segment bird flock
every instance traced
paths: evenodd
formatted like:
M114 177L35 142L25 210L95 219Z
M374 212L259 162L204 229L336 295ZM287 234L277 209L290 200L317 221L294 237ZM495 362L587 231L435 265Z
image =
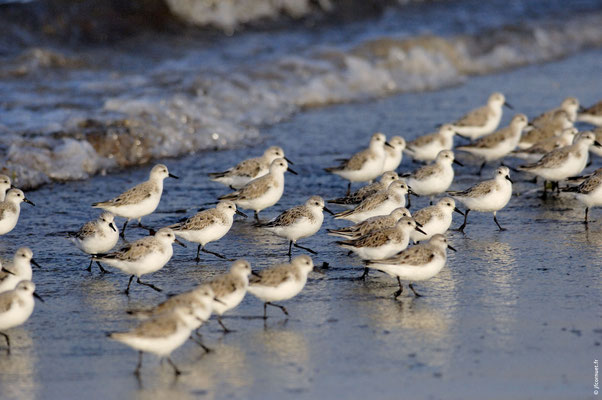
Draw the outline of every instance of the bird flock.
M230 332L221 317L239 305L248 292L263 302L263 319L267 318L268 306L279 308L286 316L290 313L280 302L293 298L302 291L314 266L312 258L305 254L292 257L293 246L315 256L317 252L297 242L318 233L323 223L325 211L336 220L347 220L354 224L326 230L328 234L339 238L333 243L364 262L364 274L355 279L366 279L371 269L381 271L396 279L399 288L393 295L397 299L403 292L405 282L416 297L421 296L412 284L430 279L439 273L447 261L447 249L456 250L448 244L445 234L450 228L454 211L464 216L464 221L456 230L464 233L470 211L491 213L499 230L505 230L496 217L513 196L511 171L522 171L544 180L542 197L548 196L548 189L570 193L585 206L585 220L587 226L589 208L602 205L602 168L583 176L591 152L602 157L602 101L586 109L573 97L566 98L560 106L529 120L525 114L515 114L509 125L498 130L504 106L511 108L502 93L491 94L485 105L469 112L454 122L442 124L437 130L408 142L398 135L388 141L383 133L372 134L367 148L349 157L336 160L339 165L323 169L348 181L346 195L326 201L316 194L268 221L259 220L260 212L277 204L284 193L286 171L296 174L280 146L269 147L262 156L246 160L227 170L208 174L211 180L229 187L232 191L219 197L216 205L179 222L156 230L142 225L142 218L154 212L160 203L165 178L179 179L162 164L153 166L148 180L109 200L91 204L103 210L96 220L85 223L79 230L66 233L74 245L90 257L89 272L95 263L104 274L108 265L130 276L124 293L129 296L133 282L161 293L161 288L140 278L162 269L172 257L174 243L187 247L180 239L197 245L195 261L200 262L201 252L233 262L229 270L187 292L178 294L151 308L126 311L143 321L130 331L109 333L109 337L139 351L139 359L135 374L140 375L143 352L149 352L167 359L177 376L182 373L169 355L190 338L208 352L198 330L213 314L225 333ZM233 260L205 247L227 235L234 223L235 214L248 218L238 208L254 211L254 227L287 240L289 261L256 271L245 259ZM26 247L17 249L12 263L0 268L0 333L6 340L6 353L10 354L10 338L7 331L26 322L34 310L35 286L32 280L32 265L41 268L33 258L32 250ZM9 177L0 174L0 236L10 232L18 222L22 201L34 205L20 189L13 187ZM462 165L456 158L456 153L469 154L481 162L479 176L485 166L499 161L491 179L480 181L463 190L449 191L454 179L454 164ZM138 220L138 226L148 230L150 235L132 242L125 240L126 227L133 220ZM411 213L410 195L429 197L429 206ZM419 164L415 170L397 173L405 153ZM525 163L514 169L501 162L510 157L525 159ZM574 125L578 121L598 127L580 133ZM116 225L115 217L126 219L120 231ZM464 137L465 143L454 146L455 136ZM355 191L351 191L352 183L368 183ZM124 243L120 249L113 251L121 236ZM335 213L325 206L345 208ZM573 183L561 188L559 182Z

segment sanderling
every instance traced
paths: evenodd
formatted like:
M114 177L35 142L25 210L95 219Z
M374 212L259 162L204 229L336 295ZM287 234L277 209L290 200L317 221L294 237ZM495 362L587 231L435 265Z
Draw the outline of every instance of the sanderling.
M114 333L107 335L112 339L125 344L139 351L139 360L136 369L134 373L139 376L142 363L143 352L150 352L167 359L169 363L173 368L176 375L180 375L181 372L173 362L170 357L171 353L185 342L189 338L192 331L198 324L198 319L195 315L192 309L185 307L178 307L173 310L158 315L151 319L144 321L131 331L119 333Z
M148 180L130 189L118 196L108 201L93 203L92 206L96 208L100 208L110 212L117 216L127 218L120 235L125 238L125 230L128 223L131 219L137 219L141 227L141 218L152 213L157 207L160 201L163 189L163 180L168 177L179 179L176 176L170 173L165 165L161 164L157 164L152 169Z
M85 224L76 232L68 232L68 236L73 243L82 251L90 255L100 254L104 254L111 250L116 244L119 239L119 232L114 223L114 215L109 212L104 212L94 221L90 221ZM101 264L97 262L98 266L103 273L109 272L103 268ZM93 261L91 258L87 271L91 271Z
M315 251L297 244L297 240L309 237L315 234L321 227L324 219L323 210L334 216L334 213L325 207L323 199L319 196L312 196L302 205L297 206L287 210L282 213L277 217L268 222L259 224L260 227L264 228L280 237L286 238L289 242L289 249L287 254L290 258L293 245L314 254L318 254Z
M360 223L348 227L337 229L327 229L327 231L330 235L342 237L346 239L356 239L370 232L394 226L402 217L413 217L405 207L400 207L393 210L390 214L371 217Z
M473 110L468 113L458 120L452 123L452 127L455 132L473 140L485 135L492 133L496 130L500 122L502 115L502 107L505 106L512 108L505 100L505 96L501 93L498 92L491 94L486 105Z
M435 195L445 192L449 187L453 181L454 177L454 172L452 162L461 166L463 165L455 159L454 153L450 150L441 150L434 163L421 167L407 175L402 175L413 192L421 196L430 196L431 202Z
M213 303L213 311L217 316L218 322L225 332L231 332L222 322L221 317L224 313L238 306L246 294L249 282L249 275L254 273L251 269L250 263L243 259L239 259L232 264L229 272L218 276L208 282L214 292L216 299Z
M412 156L415 161L420 161L427 162L435 160L440 151L445 150L451 150L453 146L454 137L456 133L451 124L443 124L437 132L431 133L417 138L407 144L406 151L408 153Z
M386 140L385 134L380 133L374 133L371 138L369 148L357 153L348 159L343 159L341 164L336 167L325 168L325 171L333 173L340 176L345 179L349 180L347 191L347 195L349 195L352 182L367 182L373 180L383 173L384 162L386 155L384 147L387 146L392 147Z
M494 220L500 231L504 230L497 220L496 213L506 206L512 195L512 181L509 175L510 171L508 167L502 166L496 169L493 179L484 181L463 191L453 191L448 193L457 200L461 201L467 208L464 215L464 222L457 230L463 232L467 222L467 216L471 210L482 212L493 212Z
M576 122L577 114L580 108L579 100L574 97L566 97L563 101L559 107L551 109L532 119L531 124L536 127L542 126L547 124L554 116L556 112L561 110L567 113L568 119L572 122Z
M271 207L279 201L284 191L284 173L288 171L296 175L298 174L288 167L288 162L282 158L277 158L271 164L269 173L248 183L240 189L232 193L220 197L219 200L231 200L241 208L254 210L255 219L259 220L259 212L266 208Z
M601 101L588 108L585 108L578 113L577 120L591 124L602 128L602 101Z
M20 213L20 206L23 201L34 206L36 205L26 198L23 192L19 189L10 189L7 193L4 201L0 202L0 235L3 235L13 230L18 221Z
M464 216L464 213L457 208L453 199L449 197L445 197L440 200L435 205L429 206L418 211L414 215L414 220L419 223L425 233L421 233L416 230L411 232L411 238L414 243L421 242L429 239L436 234L443 234L448 230L452 222L452 215L454 211Z
M399 136L393 136L388 142L391 146L385 146L385 159L383 167L383 171L395 171L402 162L403 155L403 151L406 147L406 143L405 139Z
M335 214L335 219L345 219L357 223L361 222L371 217L375 216L388 214L396 208L405 206L406 202L406 196L410 191L406 183L402 180L396 180L390 184L387 189L376 193L368 197L352 210L345 211Z
M258 272L256 276L251 277L248 289L249 292L264 302L264 313L263 318L267 320L267 307L268 305L280 308L287 317L289 314L285 307L281 305L275 304L272 302L288 300L299 294L306 284L308 275L314 267L313 260L308 255L302 255L294 258L290 264L281 264L266 268Z
M0 294L0 334L6 339L7 349L7 354L10 354L10 340L8 335L2 331L21 325L26 322L33 312L34 308L34 301L33 296L43 301L41 297L35 293L35 285L32 281L23 280L18 283L15 289Z
M589 158L589 148L593 145L602 147L600 143L596 141L594 133L590 132L583 132L576 140L576 142L572 145L557 149L545 155L538 161L532 164L525 165L517 167L520 170L525 171L541 177L545 180L553 182L553 186L558 186L558 182L580 174L586 166ZM546 182L544 182L544 198L546 194Z
M173 254L172 243L176 242L184 247L187 247L177 240L173 231L168 228L162 228L156 232L153 236L148 236L126 245L118 251L104 255L93 255L93 260L101 262L119 269L127 274L131 275L126 289L124 294L129 295L130 286L134 277L137 277L137 283L151 288L160 292L161 289L149 283L142 282L139 278L143 275L155 272L161 269L171 258Z
M436 234L428 242L411 247L405 250L398 255L388 259L370 261L366 264L370 268L382 271L397 279L400 289L393 294L396 299L402 294L403 288L402 280L412 282L428 280L438 274L445 265L447 260L447 249L456 250L448 244L446 238L440 234ZM416 292L411 283L408 285L416 297L422 296Z
M6 193L11 187L12 189L12 184L11 180L8 176L1 174L0 175L0 202L4 201L5 199Z
M512 118L511 122L508 126L481 138L474 142L467 145L457 147L456 149L470 153L483 159L479 172L479 176L487 163L493 161L503 158L516 148L521 137L522 130L527 126L528 122L526 115L522 114L517 114ZM412 188L413 186L409 183Z
M278 146L271 146L265 151L261 157L253 158L242 161L234 167L222 172L217 172L208 174L212 181L221 183L235 190L241 188L254 179L258 178L267 174L271 164L276 158L285 158L289 164L293 165L293 163L285 157L283 149Z
M584 223L588 224L588 212L590 207L602 206L602 168L599 168L579 185L562 189L567 192L573 192L577 200L578 200L586 206L585 213Z
M521 158L537 160L546 154L556 149L571 145L579 131L575 128L570 128L564 130L560 135L542 139L531 146L523 150L516 150L510 153L513 156ZM595 148L590 149L594 152Z
M520 149L525 149L544 139L560 135L565 130L573 127L573 123L570 121L568 113L562 110L555 111L551 117L537 126L529 126L523 131L525 131L522 135L517 146Z
M596 141L597 141L602 144L602 127L598 128L597 128L592 131L596 137ZM600 157L602 157L602 148L595 146L590 148L590 152Z
M365 260L374 259L384 259L390 257L408 247L411 234L413 230L426 234L421 228L419 228L413 218L409 217L402 217L394 226L370 232L356 239L335 242L340 246L353 252L361 258Z
M219 301L219 299L215 298L214 292L210 285L206 284L197 287L192 290L173 296L151 309L145 310L128 311L129 314L144 318L155 317L163 313L171 312L178 307L185 307L192 310L198 321L192 328L194 330L200 328L203 323L209 320L212 312L214 300ZM200 340L200 338L190 338L207 352L211 351Z
M382 190L385 190L391 183L399 178L397 172L393 171L387 171L382 174L379 181L365 186L354 192L344 197L331 200L328 200L328 203L346 205L350 205L359 204L368 197Z
M225 236L232 226L233 222L233 217L235 213L245 217L247 216L236 209L236 204L231 201L220 201L215 208L202 211L182 222L168 226L172 229L177 236L191 242L198 243L197 254L195 259L196 263L200 261L200 250L226 260L226 257L218 253L205 249L205 246L209 243L220 239Z
M7 264L0 268L0 293L14 289L20 281L24 280L28 281L32 280L32 264L40 269L41 267L33 258L33 253L31 249L27 247L22 247L17 250L14 255L12 264Z

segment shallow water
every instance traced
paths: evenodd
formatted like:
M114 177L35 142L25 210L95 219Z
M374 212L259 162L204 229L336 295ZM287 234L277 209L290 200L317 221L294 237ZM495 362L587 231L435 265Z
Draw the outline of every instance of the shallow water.
M174 361L188 373L175 381L169 366L147 356L140 383L133 377L137 353L105 337L105 332L125 330L137 324L124 310L156 304L164 299L164 295L135 284L129 298L122 294L128 278L117 272L107 275L85 272L88 261L73 245L53 232L72 230L97 214L89 205L147 178L148 166L84 181L50 185L27 194L38 206L23 206L19 227L0 239L0 253L7 258L18 246L30 245L44 270L34 270L34 280L46 302L39 304L27 324L10 332L14 348L10 358L0 353L0 387L3 398L73 398L85 393L88 398L246 398L261 399L300 398L445 398L470 399L527 398L584 398L592 395L594 357L600 359L601 261L602 228L599 222L591 223L587 231L581 223L584 209L569 197L542 201L529 192L537 187L525 181L525 176L513 174L517 195L497 217L509 231L497 232L490 214L471 213L465 236L452 231L448 236L458 252L449 254L449 263L435 279L415 286L425 296L417 299L406 293L397 302L391 297L397 286L391 278L374 272L365 283L348 279L361 274L361 263L331 244L335 239L322 232L300 243L320 252L314 263L329 262L329 268L312 273L305 290L286 305L292 317L287 320L275 308L264 327L261 303L250 296L223 320L235 332L224 336L213 320L204 329L207 345L216 350L207 355L190 342L173 354ZM594 50L554 63L532 66L502 74L473 78L461 86L434 92L406 94L367 103L344 105L302 113L289 121L265 129L266 142L249 149L199 153L185 158L163 160L181 180L167 180L159 211L143 221L152 226L162 226L182 218L182 208L190 214L229 190L207 180L204 173L230 166L235 160L262 152L268 143L282 145L300 176L286 175L287 186L281 203L261 214L266 219L316 193L329 199L342 193L347 183L321 171L340 154L347 154L360 148L374 130L413 138L481 103L492 90L502 90L517 110L532 115L558 104L566 96L575 95L586 105L599 100L602 82L598 79L602 50ZM230 234L208 248L233 258L246 257L256 269L286 260L287 243L251 226L249 221L237 220ZM200 267L192 261L196 247L176 248L173 260L162 270L144 278L171 293L186 290L225 270L229 264L206 254ZM476 165L458 169L453 189L461 189L475 182ZM127 232L130 240L143 235L143 230L133 228ZM324 228L345 225L326 217ZM412 211L427 204L426 199L413 200ZM601 220L601 210L592 210L589 218ZM404 160L401 171L416 167L408 160ZM513 114L506 112L502 123L507 123ZM601 165L596 158L588 171Z
M6 25L8 33L0 38L0 161L3 173L14 175L20 187L33 188L54 181L85 179L98 173L147 163L153 159L188 155L194 151L232 148L242 144L256 144L264 138L265 126L283 121L303 109L383 97L398 93L434 90L460 83L468 77L557 59L588 48L602 46L602 9L600 0L579 0L567 8L563 1L538 0L495 1L459 0L387 7L382 14L350 23L296 24L278 29L256 29L229 37L213 32L146 32L103 45L69 44L52 39L52 35L30 33L18 17L7 21L0 6L0 25ZM84 25L97 26L101 37L104 20L96 21L93 13ZM50 20L48 31L61 21ZM85 5L96 0L81 0Z

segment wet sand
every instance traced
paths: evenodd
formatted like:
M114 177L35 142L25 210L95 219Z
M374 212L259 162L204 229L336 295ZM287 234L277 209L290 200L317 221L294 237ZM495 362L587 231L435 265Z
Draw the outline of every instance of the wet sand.
M174 361L188 373L175 380L169 366L147 356L140 382L132 374L138 357L134 351L105 337L105 332L125 330L137 324L124 310L156 304L166 296L135 284L128 299L123 293L128 278L117 271L108 275L85 271L89 260L69 242L53 232L75 229L98 213L88 205L109 198L147 177L148 166L90 180L48 186L27 195L37 206L23 205L19 227L0 239L0 254L8 258L18 246L29 245L44 269L34 271L34 280L46 302L37 304L33 316L25 325L10 332L14 347L10 358L0 353L0 385L2 398L123 398L249 398L253 399L378 398L488 399L511 398L587 398L593 393L593 360L600 357L601 325L602 210L591 210L589 230L582 225L583 207L567 196L540 201L526 175L514 174L516 195L497 218L509 231L498 232L490 214L471 213L465 235L453 231L448 237L458 252L450 254L448 264L435 279L415 286L425 297L415 299L406 292L397 302L391 297L396 288L395 280L374 271L365 283L349 279L361 274L362 263L331 244L336 240L326 235L324 228L346 225L327 217L320 234L299 243L318 251L315 264L330 263L328 268L312 273L304 292L286 305L291 315L287 321L277 308L270 311L270 317L264 326L261 302L250 296L223 320L235 332L224 336L214 320L204 328L206 344L215 350L207 355L190 342L174 353ZM159 211L143 221L156 228L172 222L197 210L229 190L206 179L205 173L227 167L240 158L261 153L268 143L282 145L300 176L287 175L285 193L279 204L261 214L266 219L316 193L330 199L343 193L347 183L322 171L333 159L359 149L374 130L410 139L484 101L491 91L502 90L516 109L531 116L560 103L565 96L575 95L586 105L600 100L602 50L594 50L561 61L468 80L464 85L435 92L402 95L381 100L306 111L289 121L264 129L266 143L250 149L200 153L181 159L163 160L181 180L167 180ZM287 242L252 227L251 221L237 220L230 234L207 248L235 258L246 257L256 269L286 260ZM175 246L175 256L164 269L145 278L170 293L184 291L227 269L228 263L205 254L200 266L192 262L197 246L191 245L186 249ZM457 169L453 190L474 184L477 164ZM413 211L428 204L428 199L413 199ZM144 231L133 228L127 232L130 240L143 235ZM399 170L405 171L416 167L407 158ZM513 113L505 111L503 123L508 123ZM602 165L596 158L588 171ZM456 214L453 226L462 223Z

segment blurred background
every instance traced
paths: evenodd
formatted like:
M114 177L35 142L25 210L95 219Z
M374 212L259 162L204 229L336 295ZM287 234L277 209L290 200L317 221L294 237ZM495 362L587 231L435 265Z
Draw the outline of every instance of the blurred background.
M468 76L492 73L514 67L553 60L602 44L602 1L592 0L567 1L553 0L443 0L439 1L289 0L146 0L132 1L70 0L0 1L0 165L26 189L56 180L84 179L99 172L146 163L155 158L178 156L208 149L222 149L261 142L261 128L282 121L302 109L377 98L397 93L427 91L463 83ZM466 109L483 102L489 93L484 93ZM425 131L444 121L433 121Z

